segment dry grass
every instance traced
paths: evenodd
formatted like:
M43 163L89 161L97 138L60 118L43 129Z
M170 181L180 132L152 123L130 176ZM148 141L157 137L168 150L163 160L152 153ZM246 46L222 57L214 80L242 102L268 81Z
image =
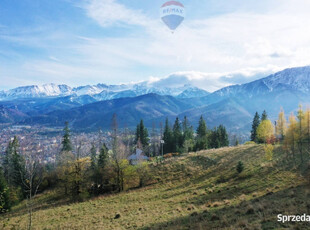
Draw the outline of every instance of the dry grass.
M205 151L167 160L164 164L153 169L155 177L159 183L147 187L118 194L99 197L82 203L68 204L62 199L54 200L58 196L54 193L43 194L37 198L37 210L34 214L34 229L273 229L291 227L289 224L281 225L275 221L277 213L300 214L307 213L310 204L306 203L310 193L305 180L296 172L278 164L282 162L282 157L279 149L274 155L275 161L271 164L266 161L264 156L263 147L258 145L247 145L236 147ZM25 203L14 208L12 212L1 219L0 229L25 229L27 225L27 216L25 212ZM238 160L244 161L245 169L240 175L235 172ZM301 223L300 229L305 229ZM120 218L115 219L118 213Z

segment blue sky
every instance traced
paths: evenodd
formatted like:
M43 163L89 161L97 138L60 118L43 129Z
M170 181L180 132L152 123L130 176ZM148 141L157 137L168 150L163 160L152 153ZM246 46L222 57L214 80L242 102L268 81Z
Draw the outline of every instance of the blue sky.
M51 83L66 84L73 86L100 83L114 84L147 80L155 81L173 74L182 76L207 90L212 91L229 84L242 83L288 67L310 65L310 28L307 24L310 20L310 3L306 0L246 0L187 0L181 1L186 7L186 19L173 35L159 19L159 8L165 1L154 0L150 1L138 0L2 0L0 6L0 89L6 89L23 85Z

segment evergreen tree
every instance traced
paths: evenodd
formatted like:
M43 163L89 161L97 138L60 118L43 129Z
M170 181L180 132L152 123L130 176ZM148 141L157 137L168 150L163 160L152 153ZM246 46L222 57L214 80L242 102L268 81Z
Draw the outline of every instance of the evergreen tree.
M260 123L260 118L258 113L256 112L253 120L251 134L251 141L257 142L257 129Z
M91 169L94 170L96 169L97 159L97 153L96 148L94 144L94 142L91 147L90 153L91 159Z
M70 138L70 134L69 123L67 122L65 122L64 134L62 142L62 147L61 152L68 152L72 151L72 144Z
M226 129L223 125L220 125L218 128L218 134L220 143L220 147L224 147L229 146L229 142L228 135Z
M174 124L173 129L173 144L174 142L173 148L173 152L177 152L182 151L181 148L182 150L183 144L183 138L180 122L178 117L177 117Z
M137 125L136 131L136 135L135 142L136 144L140 141L142 145L143 148L146 148L149 144L149 137L148 130L144 125L144 123L142 119L141 118L140 124Z
M185 140L192 140L194 137L193 127L191 126L190 125L186 116L185 116L182 124L183 128L184 141Z
M185 116L182 124L183 128L183 144L184 150L185 152L189 152L193 151L194 143L194 133L192 125L191 127L190 125L186 116Z
M198 138L202 138L206 136L207 134L207 128L205 120L204 121L202 114L199 121L199 124L197 130L197 136Z
M9 143L6 149L4 158L3 163L4 176L6 180L9 185L11 184L11 178L12 164L11 166L12 160L13 148L12 143L10 140Z
M98 158L98 166L100 169L104 169L107 163L108 159L108 149L106 145L104 144L103 144L100 150L100 152Z
M212 148L219 148L221 147L220 136L218 128L215 127L212 131L211 129L210 139L209 142L209 146Z
M236 169L238 173L241 173L244 169L244 165L242 161L239 161L237 165L237 168Z
M0 213L8 212L11 206L10 198L9 193L9 189L6 181L4 176L2 168L0 168Z
M264 110L261 117L261 121L264 121L268 119L268 116L266 110Z
M173 150L173 134L171 129L169 125L169 121L167 117L165 124L163 136L163 139L165 143L164 146L164 154L169 153L171 153Z
M196 151L203 150L208 148L207 128L205 121L204 122L203 116L201 116L199 122L199 124L197 130L197 134L195 148Z

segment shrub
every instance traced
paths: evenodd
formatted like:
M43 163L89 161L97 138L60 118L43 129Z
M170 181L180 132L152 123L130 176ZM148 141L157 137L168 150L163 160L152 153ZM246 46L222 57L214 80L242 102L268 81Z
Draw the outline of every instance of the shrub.
M268 144L264 146L265 156L268 161L270 161L274 158L273 157L274 146L270 144Z
M244 165L242 161L239 161L237 165L237 172L240 173L244 170Z
M257 144L253 141L248 141L244 143L244 145L248 145Z

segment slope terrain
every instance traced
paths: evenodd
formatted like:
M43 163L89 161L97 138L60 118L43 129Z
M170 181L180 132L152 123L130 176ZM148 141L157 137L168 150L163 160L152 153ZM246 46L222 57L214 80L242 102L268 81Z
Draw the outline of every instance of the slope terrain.
M309 201L310 191L307 180L293 166L282 153L280 147L276 148L273 161L267 162L262 145L245 145L243 146L204 151L166 160L163 164L152 166L154 182L146 187L117 194L107 195L96 198L80 203L68 203L53 191L39 195L36 200L36 210L33 215L33 221L34 229L152 229L287 229L308 229L308 223L283 223L277 222L277 214L295 214L309 213L310 205ZM11 213L1 217L2 229L26 229L27 223L26 207L24 203L12 209ZM240 159L244 162L245 168L243 172L238 174L235 167Z

